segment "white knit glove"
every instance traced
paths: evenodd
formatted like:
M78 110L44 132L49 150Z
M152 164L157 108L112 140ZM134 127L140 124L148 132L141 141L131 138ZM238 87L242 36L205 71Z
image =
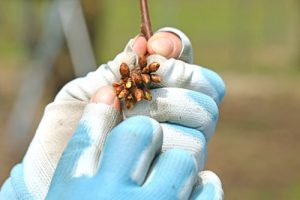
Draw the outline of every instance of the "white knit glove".
M153 100L149 102L144 101L138 104L134 109L129 111L124 109L123 117L126 117L141 114L149 116L161 122L164 134L163 151L175 147L185 149L191 151L195 156L199 165L199 169L203 170L207 142L211 137L214 131L218 117L218 110L217 105L221 100L224 94L224 84L221 78L213 72L207 69L180 61L180 59L188 62L192 62L192 57L191 44L185 35L177 29L168 28L162 30L176 33L182 39L183 48L179 60L171 59L166 59L158 55L153 55L148 58L149 62L158 61L161 65L160 69L156 72L162 77L162 84L163 88L152 90ZM138 60L137 56L132 50L132 41L130 41L125 50L114 59L106 64L102 65L94 72L89 73L86 77L76 79L67 84L57 95L54 102L50 104L46 107L44 115L34 138L24 158L22 164L16 166L12 172L11 177L5 184L3 188L7 190L14 190L16 194L9 197L13 199L44 199L46 195L55 169L59 159L81 116L85 107L88 103L91 97L99 87L108 85L109 86L120 79L119 67L122 62L126 62L129 66L133 66ZM103 134L94 140L96 148L87 153L87 158L82 160L84 168L81 173L89 173L95 166L95 158L99 153L107 135ZM99 113L106 112L111 112L113 117L102 119L108 131L120 120L118 115L112 108L104 107L99 107ZM216 187L221 188L219 182L212 181ZM200 181L204 184L216 178L208 179L208 181ZM91 112L91 119L98 112Z

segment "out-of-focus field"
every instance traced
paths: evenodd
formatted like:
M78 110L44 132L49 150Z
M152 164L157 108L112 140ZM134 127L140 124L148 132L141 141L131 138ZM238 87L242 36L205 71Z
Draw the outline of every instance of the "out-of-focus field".
M208 149L208 156L206 168L215 171L222 179L226 199L241 199L245 200L262 199L300 199L300 161L299 157L300 149L300 132L299 128L300 112L300 10L299 1L293 0L278 1L270 0L257 0L249 1L227 0L222 1L212 0L195 1L191 0L152 0L150 4L153 28L168 26L175 26L185 31L192 41L194 48L195 63L212 68L222 76L227 86L227 92L223 103L220 108L220 121L215 135L210 142ZM6 122L21 83L22 74L28 69L29 59L22 43L22 31L23 21L20 13L21 5L18 0L2 1L0 9L0 159L0 185L8 175L10 169L13 165L21 160L31 139L27 138L19 148L13 142L4 137ZM137 1L106 0L99 4L101 15L97 27L95 40L93 44L96 50L98 65L113 58L115 54L121 51L129 38L137 34L139 30L139 15ZM40 104L40 110L36 117L40 118L44 106L51 101L55 92L50 79L47 89L46 96ZM42 16L47 4L36 0L38 16ZM63 67L70 67L69 62L57 62ZM36 23L42 23L42 17L39 17ZM38 125L37 119L33 129ZM86 0L92 4L94 0Z

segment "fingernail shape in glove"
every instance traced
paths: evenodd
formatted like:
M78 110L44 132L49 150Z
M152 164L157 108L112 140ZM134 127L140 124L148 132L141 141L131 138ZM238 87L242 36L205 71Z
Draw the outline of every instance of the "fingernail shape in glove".
M119 110L121 109L120 102L116 96L115 90L111 87L107 86L102 86L104 87L99 88L96 92L91 98L90 102L93 103L102 103L113 106Z

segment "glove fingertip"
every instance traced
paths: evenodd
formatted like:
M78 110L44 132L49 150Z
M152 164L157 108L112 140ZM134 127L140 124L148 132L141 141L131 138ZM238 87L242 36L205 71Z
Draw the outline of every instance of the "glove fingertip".
M178 59L188 63L192 63L193 61L193 50L192 45L190 40L185 33L184 33L180 30L176 28L170 27L165 27L160 29L156 32L169 32L173 33L179 37L181 41L182 45L182 47L179 57L178 55Z
M116 108L116 109L120 111L121 109L121 107L119 99L117 98L115 90L112 87L108 86L104 86L100 88L99 88L94 94L91 98L90 102L93 103L101 103L109 105Z
M226 88L225 84L222 78L215 72L209 69L205 68L201 68L201 71L205 78L209 83L211 86L215 91L214 96L212 96L214 100L215 100L217 104L220 104L225 94Z
M216 200L223 200L224 198L224 193L223 191L221 182L219 178L214 172L210 171L202 171L199 175L198 185L195 187L191 198L193 200L207 199Z

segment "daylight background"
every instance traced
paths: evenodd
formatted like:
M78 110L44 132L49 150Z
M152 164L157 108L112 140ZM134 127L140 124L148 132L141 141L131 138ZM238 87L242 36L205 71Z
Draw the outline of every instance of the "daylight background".
M194 49L195 63L208 67L216 71L223 77L228 90L220 109L220 120L215 136L211 141L208 148L208 158L206 168L215 171L222 179L226 199L241 199L245 200L262 199L300 199L300 158L300 133L299 129L300 111L300 2L296 0L253 0L249 1L235 0L183 0L150 0L150 6L153 28L157 29L164 26L173 26L182 29L191 39ZM68 45L61 35L55 36L55 30L60 28L60 20L49 18L52 1L29 0L31 1L11 0L1 2L0 11L0 155L0 186L7 177L12 166L21 160L33 135L46 104L52 101L55 94L64 84L75 77L74 62L70 56ZM81 1L91 37L97 65L113 59L116 54L121 51L128 40L139 32L139 22L140 18L138 1L126 0L86 0ZM77 62L78 74L97 67L92 64L81 66L79 62L90 63L83 58ZM29 105L19 111L17 101ZM61 13L68 13L68 5L66 7ZM82 47L79 42L74 50Z

